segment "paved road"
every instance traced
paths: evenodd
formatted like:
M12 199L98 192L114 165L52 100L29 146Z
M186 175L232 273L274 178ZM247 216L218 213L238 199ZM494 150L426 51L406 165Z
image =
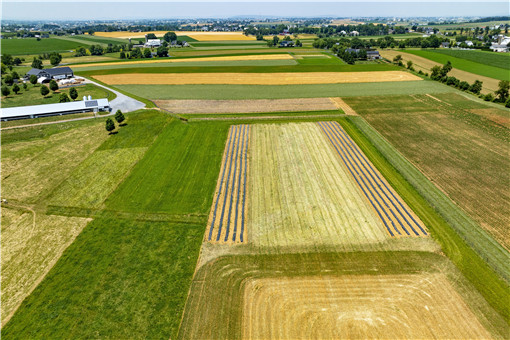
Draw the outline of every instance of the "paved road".
M95 85L106 89L116 94L117 97L114 100L110 101L110 105L112 108L112 112L114 113L119 109L123 112L129 112L141 109L145 107L145 104L139 101L125 95L115 90L93 81L86 78L85 83L90 83Z
M99 116L104 117L114 115L116 111L120 109L124 113L133 111L141 109L145 107L145 104L139 101L129 97L117 91L105 86L88 79L86 79L84 83L90 83L95 85L106 89L116 94L117 97L113 100L109 102L112 109L111 113L104 115ZM45 125L54 124L73 121L83 120L97 118L94 116L89 117L85 117L63 120L31 124L2 128L1 130L15 129L20 128L27 127L31 127L41 125Z

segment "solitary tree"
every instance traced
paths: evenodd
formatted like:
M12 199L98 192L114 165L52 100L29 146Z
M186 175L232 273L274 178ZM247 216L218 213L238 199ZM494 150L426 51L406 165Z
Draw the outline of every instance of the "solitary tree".
M114 121L110 118L109 117L106 121L106 125L105 127L107 131L111 134L111 132L115 129L115 125Z
M31 68L42 69L43 67L43 65L42 60L34 57L33 61L31 66L33 67Z
M30 83L34 85L36 84L38 79L36 75L31 75L29 79Z
M125 117L121 111L122 110L117 110L114 117L116 121L120 124L125 120Z
M43 97L45 97L50 92L47 86L43 85L44 86L41 86L40 92Z
M170 42L178 40L177 39L177 35L173 32L167 32L163 37L163 38L165 41L170 43Z
M394 57L393 60L394 63L397 64L402 61L402 56L400 55L398 55Z
M23 89L26 91L28 89L28 85L25 83L23 83Z
M157 39L156 35L154 33L151 33L147 34L147 39Z
M65 93L61 93L59 97L59 102L61 103L66 102L70 102L70 100L67 94Z
M151 50L147 48L147 49L144 50L143 55L144 58L150 58L152 57Z
M12 90L15 94L19 94L17 93L21 90L19 86L17 86L19 85L15 83L12 88Z
M62 58L63 57L59 54L57 53L54 53L50 54L50 61L51 65L56 66L61 62Z
M510 82L506 80L501 80L498 85L498 89L495 93L498 99L498 101L504 103L508 99L509 95L510 86Z
M59 87L57 82L56 81L52 79L49 83L49 87L53 92L57 91Z
M2 95L4 96L8 96L10 93L10 89L6 86L2 86L1 91Z
M121 51L120 54L120 59L125 59L126 57L126 55L124 51Z
M279 40L280 40L278 36L274 36L273 39L273 46L276 46L278 44Z
M6 75L4 79L4 83L10 86L11 85L12 85L14 80L13 79L12 75L8 74L9 75Z
M168 49L166 47L162 46L161 46L157 48L157 53L158 57L167 57L168 55Z
M71 99L75 100L78 96L78 92L76 88L72 87L69 92L69 97L70 95Z
M13 78L14 79L18 79L20 78L18 73L15 71L14 70L11 74Z

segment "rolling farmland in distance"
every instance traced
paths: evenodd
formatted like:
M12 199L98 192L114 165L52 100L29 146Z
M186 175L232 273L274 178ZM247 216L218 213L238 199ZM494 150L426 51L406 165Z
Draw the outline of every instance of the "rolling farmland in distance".
M508 78L508 54L454 49L419 49L377 48L386 60L342 60L335 53L358 42L349 34L341 38L333 35L333 48L313 48L315 39L329 39L333 23L325 23L320 34L276 34L280 39L302 40L299 47L268 46L274 35L247 35L235 25L221 32L222 20L211 22L179 21L176 40L190 44L168 46L168 56L159 56L155 47L151 58L130 58L133 46L151 32L161 39L166 32L162 25L124 30L95 28L88 34L67 34L45 38L2 39L2 52L27 59L12 68L24 76L36 56L54 51L64 54L60 66L70 66L76 74L96 82L144 103L146 108L124 114L126 119L109 134L104 128L108 113L84 113L2 122L1 143L2 179L1 334L5 339L62 338L239 339L436 338L505 339L510 333L510 240L509 149L510 109L433 80L421 73L450 60L454 69L448 74L469 82L483 80L482 94L494 93L500 80ZM37 85L2 97L2 108L55 102L70 89L61 87L43 98ZM115 93L89 83L78 88L79 98L86 94L114 101ZM377 35L386 40L422 39L420 33ZM390 62L398 54L413 62L414 70ZM104 47L103 56L90 54L92 44ZM263 21L258 30L283 26ZM87 56L76 56L76 48L84 46ZM366 45L374 36L363 34L360 41ZM51 61L42 55L45 69Z

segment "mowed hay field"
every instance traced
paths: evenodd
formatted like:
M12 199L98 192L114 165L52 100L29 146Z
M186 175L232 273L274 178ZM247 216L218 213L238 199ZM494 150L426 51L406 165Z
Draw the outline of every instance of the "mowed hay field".
M469 307L448 281L445 275L440 273L420 274L374 275L315 276L299 277L260 278L248 279L243 285L242 339L287 339L392 338L396 339L411 338L453 338L486 339L491 337L490 333L483 327Z
M395 56L400 55L402 56L404 63L408 61L412 61L414 67L417 71L421 70L429 74L432 68L437 65L442 66L442 64L420 56L400 51L388 50L379 51L383 57L392 61ZM471 84L476 80L479 80L483 82L483 86L482 93L487 93L497 91L499 80L482 75L476 74L455 68L455 64L453 64L453 69L447 74L450 76L454 76L462 81L466 81ZM505 70L501 71L505 73Z
M372 196L382 194L368 193L370 189L361 189L318 124L309 123L274 125L254 125L251 132L247 226L249 235L248 240L258 246L279 246L286 248L322 246L331 247L338 245L347 249L352 246L382 243L392 236L405 236L396 234L380 217L383 213L375 210L375 207L383 208L384 202L376 206L371 202L383 198Z
M224 256L207 263L196 272L179 331L179 339L212 339L221 338L236 339L373 338L481 338L504 337L509 330L508 324L488 306L484 300L442 255L426 252L384 252L358 252L279 254L267 255L263 254Z
M340 83L361 83L382 82L411 81L420 80L422 79L409 73L401 71L382 71L378 72L321 72L265 73L197 73L178 74L168 73L140 74L136 73L132 74L122 74L100 75L93 76L98 80L111 85L149 84L160 85L209 84L232 84L255 85L275 85L298 84L317 84Z
M81 64L73 65L73 68L93 67L104 66L132 65L151 64L151 65L161 63L184 63L191 62L210 61L208 62L217 61L238 61L271 60L293 60L294 58L289 54L263 54L261 55L249 55L227 56L205 57L190 58L170 59L163 59L147 61L139 60L141 61L127 61L121 62L101 63L97 63Z
M267 112L314 111L336 110L337 107L330 98L325 97L323 98L307 98L262 100L155 100L154 103L159 107L173 113L188 114L213 113L244 113Z
M437 185L472 218L476 221L508 250L510 246L508 227L510 223L510 194L508 190L510 179L507 171L510 167L509 152L510 133L506 127L486 118L484 113L478 116L477 111L490 109L501 112L497 116L505 117L506 113L501 109L493 109L482 102L471 101L459 95L449 94L435 94L435 99L425 95L373 97L353 97L344 99L356 112L362 116L380 133Z

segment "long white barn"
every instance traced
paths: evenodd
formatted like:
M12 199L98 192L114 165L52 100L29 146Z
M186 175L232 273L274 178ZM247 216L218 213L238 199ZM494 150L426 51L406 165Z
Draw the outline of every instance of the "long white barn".
M100 99L92 99L89 97L82 101L60 103L39 105L5 108L0 109L0 119L3 121L32 118L79 113L89 112L108 111L110 110L110 105L108 99L104 98Z

